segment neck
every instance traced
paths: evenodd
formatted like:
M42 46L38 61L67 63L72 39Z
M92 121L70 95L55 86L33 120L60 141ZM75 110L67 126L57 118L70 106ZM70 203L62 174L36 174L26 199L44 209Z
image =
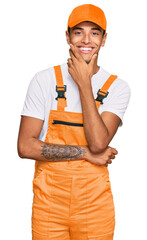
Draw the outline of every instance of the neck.
M93 69L93 75L97 73L99 71L100 67L97 65L98 61L98 55L94 62Z
M100 67L97 65L94 67L94 73L92 74L96 74L99 70Z

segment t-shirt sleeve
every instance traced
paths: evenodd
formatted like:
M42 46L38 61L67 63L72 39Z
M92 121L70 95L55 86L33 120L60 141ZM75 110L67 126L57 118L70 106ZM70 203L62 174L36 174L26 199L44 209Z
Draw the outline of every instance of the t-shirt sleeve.
M22 111L21 110L21 115L26 116L34 117L39 119L44 120L45 118L45 110L44 112L45 106L44 107L45 101L45 97L43 91L41 82L40 82L38 73L37 72L30 82L27 92Z
M104 102L101 112L108 111L113 113L117 115L121 120L121 122L119 126L122 126L123 124L123 118L127 108L130 100L131 92L129 85L124 81L119 79L118 78L113 87L113 83L111 88L111 87L110 91L108 90L109 93L107 97Z

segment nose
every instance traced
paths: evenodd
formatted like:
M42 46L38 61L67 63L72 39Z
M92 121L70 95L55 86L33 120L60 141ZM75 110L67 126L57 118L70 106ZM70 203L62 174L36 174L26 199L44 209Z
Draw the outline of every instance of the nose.
M82 39L82 43L85 43L86 44L90 42L90 35L88 34L84 34Z

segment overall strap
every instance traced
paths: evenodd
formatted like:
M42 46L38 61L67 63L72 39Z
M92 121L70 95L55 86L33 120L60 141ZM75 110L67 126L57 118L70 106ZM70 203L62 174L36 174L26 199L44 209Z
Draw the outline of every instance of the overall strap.
M106 98L109 93L108 90L111 85L114 81L115 79L116 81L117 76L115 75L110 75L110 76L104 84L101 89L98 90L97 94L97 98L95 99L97 108L99 111L100 104L103 104L103 99Z
M57 110L62 111L64 111L64 109L67 105L67 103L65 95L66 89L66 85L63 84L63 79L61 70L61 66L59 64L58 66L54 66L54 68L56 79L56 91L58 94L56 98L54 98L58 101L57 106Z

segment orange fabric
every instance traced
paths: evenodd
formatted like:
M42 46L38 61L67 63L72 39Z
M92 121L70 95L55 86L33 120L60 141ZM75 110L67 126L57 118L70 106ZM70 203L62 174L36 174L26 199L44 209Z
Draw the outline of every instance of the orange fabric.
M82 167L80 161L72 161L72 166L68 165L68 162L56 162L47 164L41 163L38 174L33 181L34 193L32 219L32 228L33 240L61 240L65 239L76 240L86 240L90 239L113 240L114 229L115 225L115 215L113 197L111 190L111 185L108 172L107 167L99 167L90 163L85 161L85 166Z
M106 26L107 24L105 15L102 9L92 4L83 4L73 9L69 17L67 27L67 31L69 26L71 28L79 23L85 21L90 21L98 25L105 30L106 30Z
M114 81L115 80L117 79L117 75L110 75L110 76L100 90L103 92L105 92L105 94L103 93L101 93L101 95L105 95L107 92L109 88ZM99 101L95 101L97 106L97 108L98 110L100 106L100 102Z
M106 92L107 92L109 88L114 81L115 79L116 81L117 75L111 75L102 87L101 90L101 91Z
M64 86L63 81L62 73L61 72L61 68L59 64L58 66L54 66L55 74L57 83L57 87L59 88L62 87L62 88L58 90L62 90ZM57 109L62 111L65 109L63 108L67 106L67 103L65 99L66 98L58 98L58 100ZM64 97L66 97L65 94L64 92Z
M107 167L93 164L85 160L76 160L74 161L48 162L49 161L36 161L36 165L33 183L33 194L34 192L32 208L32 239L35 240L65 240L91 240L113 240L113 237L115 225L115 212L110 180L109 179L109 172ZM46 135L45 142L54 144L73 145L87 145L86 138L84 132L84 127L64 125L60 124L52 124L54 120L58 120L73 123L83 123L82 113L78 113L58 110L50 110L47 133Z

